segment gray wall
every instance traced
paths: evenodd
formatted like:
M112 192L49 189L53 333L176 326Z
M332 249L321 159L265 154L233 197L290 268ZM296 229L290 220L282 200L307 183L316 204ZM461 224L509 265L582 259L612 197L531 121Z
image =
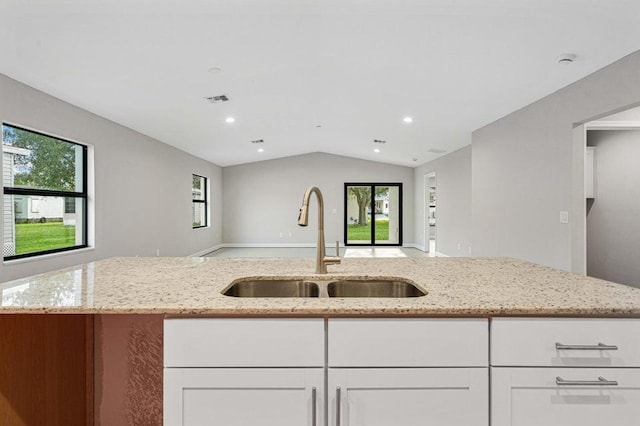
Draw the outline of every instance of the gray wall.
M221 242L221 168L213 164L190 155L29 87L0 74L0 121L22 126L84 143L93 146L95 162L95 249L80 253L70 252L49 257L0 264L0 282L112 256L155 256L158 248L161 255L184 256L205 250ZM196 173L210 178L212 183L212 228L191 230L191 173Z
M640 131L635 130L601 131L590 130L587 134L587 145L596 147L595 160L595 176L596 188L594 201L589 203L587 222L587 275L639 287L640 287L640 204L640 169L637 164L640 157Z
M471 243L471 146L467 146L454 152L418 167L414 169L415 201L415 241L418 246L424 247L425 205L424 175L436 171L436 221L437 225L436 252L450 256L468 256Z
M592 120L640 103L640 52L635 52L587 77L472 133L472 208L473 256L512 256L567 270L580 270L574 259L584 258L584 244L580 234L584 234L584 189L578 178L583 169L584 139L581 147L573 141L573 124ZM571 224L560 224L558 213L563 210L570 211Z
M413 168L397 166L322 153L314 153L223 168L223 241L227 244L316 244L317 206L315 197L311 203L309 226L305 228L297 226L297 218L303 195L308 186L315 185L322 190L325 206L325 237L328 245L335 244L336 240L343 242L344 199L344 182L403 182L403 243L413 243L413 193Z

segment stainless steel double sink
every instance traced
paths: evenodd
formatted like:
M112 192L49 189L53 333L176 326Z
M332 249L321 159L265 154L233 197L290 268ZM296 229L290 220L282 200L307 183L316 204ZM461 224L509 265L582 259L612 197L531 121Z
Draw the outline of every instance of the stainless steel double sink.
M425 296L427 293L419 288L409 280L401 278L377 279L372 279L352 277L346 278L336 278L324 280L318 279L271 279L270 278L246 278L235 281L221 293L226 296L248 298L316 298L320 297L339 298L408 298Z

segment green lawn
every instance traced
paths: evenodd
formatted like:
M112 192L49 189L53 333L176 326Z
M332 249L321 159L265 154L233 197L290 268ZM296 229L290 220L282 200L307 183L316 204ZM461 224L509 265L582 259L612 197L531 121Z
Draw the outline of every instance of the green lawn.
M51 222L49 223L34 223L16 224L16 254L21 254L54 249L75 246L75 226L64 226L62 222Z
M369 220L368 225L348 225L347 234L347 240L350 241L358 240L359 241L370 241L371 231L371 225ZM377 241L382 240L389 240L389 222L386 220L376 220L375 231L375 238Z

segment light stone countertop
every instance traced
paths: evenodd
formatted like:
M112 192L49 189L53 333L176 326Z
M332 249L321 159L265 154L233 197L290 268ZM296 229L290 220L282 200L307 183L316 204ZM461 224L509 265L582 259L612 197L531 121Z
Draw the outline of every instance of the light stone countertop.
M125 257L108 259L0 284L2 299L0 313L133 313L181 315L262 316L345 316L359 315L376 316L487 316L516 315L539 316L595 316L640 317L640 290L511 258L345 258L340 265L330 265L328 275L314 275L315 261L310 259L153 258ZM429 292L426 296L415 298L241 298L224 296L220 293L234 280L245 277L270 277L274 276L304 278L315 280L357 276L373 278L386 277L403 277L416 283L418 287Z

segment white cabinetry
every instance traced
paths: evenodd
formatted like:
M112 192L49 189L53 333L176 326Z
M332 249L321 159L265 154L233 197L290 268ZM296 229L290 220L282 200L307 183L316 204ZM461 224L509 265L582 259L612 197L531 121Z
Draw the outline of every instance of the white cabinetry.
M428 319L422 318L248 319L171 319L165 321L165 347L164 422L166 426L189 426L212 425L241 426L488 426L491 405L491 426L600 426L605 423L620 426L638 426L640 417L640 319L536 318L497 318L492 320L490 348L488 320L484 319Z
M627 426L637 426L640 418L640 369L562 368L492 368L492 426L600 426L604 425ZM584 382L584 385L557 385L558 377L564 381ZM599 385L599 376L616 385Z
M260 369L255 368L166 368L164 379L165 398L164 411L164 424L174 426L182 425L187 426L213 425L236 426L319 426L323 424L324 390L324 373L322 368L293 369L283 368Z
M165 321L164 424L170 426L222 425L229 426L325 426L327 406L332 416L328 424L334 426L387 426L391 425L414 426L486 426L488 417L488 320L478 319L414 319L329 319L326 333L324 319L173 319ZM325 382L329 383L330 391L325 390ZM325 352L325 337L329 347Z
M640 417L640 320L630 319L557 319L498 318L493 320L491 334L492 426L593 426L605 424L620 426L636 426Z
M387 426L391 425L414 426L457 426L488 425L488 368L482 368L345 368L329 368L329 389L330 413L329 424L333 426Z
M459 426L486 425L488 421L488 329L486 320L478 319L328 319L328 374L329 426L386 426L391 425L414 426Z
M164 426L190 426L213 425L238 426L319 426L324 424L325 375L324 370L324 319L172 319L165 320L164 371Z

